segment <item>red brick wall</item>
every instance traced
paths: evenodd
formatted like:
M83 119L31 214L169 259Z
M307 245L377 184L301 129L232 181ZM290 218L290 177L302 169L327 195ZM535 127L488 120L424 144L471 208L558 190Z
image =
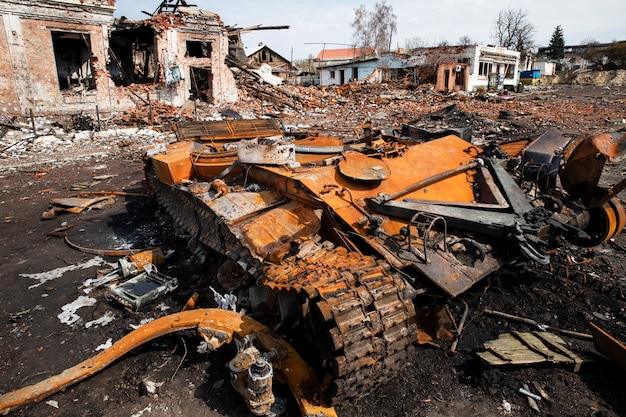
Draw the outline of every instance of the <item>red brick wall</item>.
M0 16L0 111L9 115L20 114L20 108L15 85L15 81L13 75L13 67L11 57L8 50L8 43L4 21L5 20Z
M13 115L28 115L31 108L36 115L78 112L95 113L96 103L102 112L117 110L120 101L112 97L121 93L115 89L106 69L108 40L102 26L95 24L83 24L11 17L0 18L0 111ZM93 62L94 74L96 78L96 90L87 91L83 94L71 95L69 91L61 92L59 85L52 36L52 31L63 32L77 32L89 34L92 52L95 58Z

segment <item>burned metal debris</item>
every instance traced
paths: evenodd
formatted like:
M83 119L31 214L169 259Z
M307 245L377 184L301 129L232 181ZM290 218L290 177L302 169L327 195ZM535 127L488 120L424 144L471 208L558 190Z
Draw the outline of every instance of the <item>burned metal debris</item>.
M243 347L237 359L232 359L230 367L232 374L233 385L241 388L248 402L250 410L256 415L267 415L273 399L271 392L271 376L273 372L280 374L295 396L303 416L334 417L336 413L332 407L317 405L316 398L320 383L307 364L291 346L266 327L245 315L230 311L218 309L199 309L169 315L146 324L125 336L103 352L72 367L57 375L30 386L0 395L0 414L4 415L26 404L39 401L100 371L137 347L165 334L188 329L197 329L205 340L210 350L215 350L237 338L243 341L256 339L258 344L265 347L265 352L271 352L271 356L245 355ZM269 360L276 360L278 364L272 369Z
M146 157L147 178L156 197L193 246L219 251L229 260L213 284L221 292L237 301L233 303L281 334L296 335L293 347L320 376L312 395L295 393L297 400L330 412L330 404L358 396L397 374L417 344L436 344L446 347L459 332L447 304L510 260L554 266L554 248L574 239L591 247L614 238L624 227L623 209L616 195L624 184L600 185L598 174L607 162L620 157L624 136L614 135L575 139L552 131L535 139L484 147L458 136L429 131L426 137L404 137L374 129L370 120L349 140L283 128L272 119L232 120L174 124L177 142L150 150ZM263 415L275 402L270 381L288 366L285 357L277 354L260 337L236 338L241 349L230 364L235 389L241 393L253 412ZM116 286L115 298L131 310L137 310L164 293L159 288L175 289L168 278L125 263L130 273L121 273L122 263L118 275L131 279ZM277 150L276 145L284 146L291 158L278 161L267 157L266 151ZM566 193L555 186L561 173L568 178ZM582 158L586 151L602 156L596 162ZM581 165L589 175L582 178L572 176ZM190 298L187 309L198 306L198 296ZM210 340L222 340L223 333L212 332ZM251 159L248 150L258 152Z
M599 186L595 174L583 180L600 195L607 196L599 213L586 212L580 194L558 194L549 181L536 181L536 176L513 175L505 169L506 153L484 150L455 135L408 141L392 137L367 138L353 150L337 148L329 154L327 138L286 139L297 147L305 141L308 154L295 153L295 164L272 163L271 159L244 161L236 168L228 149L236 149L240 160L244 139L231 128L220 141L177 142L148 161L148 178L157 198L179 226L206 246L228 256L240 269L238 293L249 299L252 312L278 331L299 333L301 339L314 339L314 350L322 357L312 364L332 382L322 390L325 400L334 401L354 397L391 377L401 368L414 343L450 340L455 324L446 307L446 300L461 294L509 260L514 259L549 264L549 248L571 238L592 246L609 239L623 229L626 219L623 208L610 191ZM562 156L563 172L572 172L578 160L573 149ZM545 144L547 136L541 136L528 146L526 140L513 157ZM223 130L224 122L201 124L209 132ZM564 140L575 149L589 142ZM211 187L218 177L224 192ZM212 169L208 170L203 160L210 160ZM612 139L622 144L624 136ZM550 198L535 197L549 192ZM179 132L192 127L180 126Z
M619 366L622 370L626 371L626 345L608 333L598 325L594 323L590 323L591 330L593 335L594 344L597 350Z

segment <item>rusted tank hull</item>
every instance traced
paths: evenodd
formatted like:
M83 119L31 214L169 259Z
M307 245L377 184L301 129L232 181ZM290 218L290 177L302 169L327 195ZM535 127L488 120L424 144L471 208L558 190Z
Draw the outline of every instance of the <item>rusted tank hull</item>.
M223 254L239 266L254 282L244 278L232 287L243 293L255 315L265 317L268 325L283 332L299 334L292 340L304 340L298 347L324 377L323 393L336 401L360 395L389 378L405 365L416 344L452 338L455 325L446 308L446 299L460 295L509 260L522 257L546 264L545 243L564 236L592 242L585 230L591 230L589 221L578 224L560 210L567 196L553 196L541 203L530 199L506 169L503 161L458 137L451 135L425 142L400 141L345 145L329 139L295 141L296 162L288 165L242 164L240 172L222 178L228 186L219 192L209 183L196 175L173 185L162 179L156 164L148 165L148 177L160 203L183 229L204 245ZM598 233L615 236L624 208L616 201L606 200L611 207L604 210L610 230Z

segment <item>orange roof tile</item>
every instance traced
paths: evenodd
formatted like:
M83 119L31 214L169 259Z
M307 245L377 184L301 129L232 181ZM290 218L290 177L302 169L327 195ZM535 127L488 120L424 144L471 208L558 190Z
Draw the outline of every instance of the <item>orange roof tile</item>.
M360 57L363 55L367 56L372 54L376 48L373 47L355 47L351 48L331 49L325 49L321 50L315 58L315 60L324 60L322 61L334 60L351 59Z

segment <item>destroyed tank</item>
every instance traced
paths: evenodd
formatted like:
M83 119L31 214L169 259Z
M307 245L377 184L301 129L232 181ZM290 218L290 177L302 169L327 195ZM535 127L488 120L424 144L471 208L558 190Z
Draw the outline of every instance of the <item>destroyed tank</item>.
M306 359L319 378L318 401L336 402L369 392L373 387L393 377L408 362L417 345L452 339L456 328L446 303L505 265L521 260L543 264L549 263L549 250L566 242L590 248L617 236L626 224L626 214L616 194L626 187L626 180L605 188L598 184L606 161L618 161L624 152L625 136L610 134L574 139L552 129L534 140L481 147L454 135L419 140L400 135L373 135L367 129L363 138L352 142L320 136L289 137L271 119L189 123L177 126L178 141L148 156L145 175L159 203L189 236L192 243L219 252L226 260L214 288L237 296L246 313L279 333Z

